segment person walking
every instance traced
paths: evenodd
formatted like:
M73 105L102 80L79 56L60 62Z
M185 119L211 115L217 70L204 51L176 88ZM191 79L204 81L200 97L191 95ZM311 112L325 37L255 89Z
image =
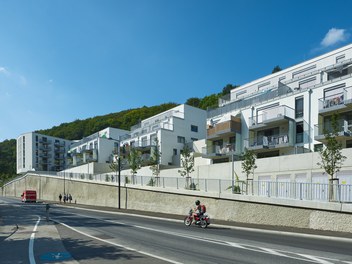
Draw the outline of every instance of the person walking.
M46 220L48 223L49 219L49 212L50 206L47 202L46 207Z
M70 194L68 195L69 203L73 202L72 201L72 195Z
M62 194L60 192L59 196L59 200L61 204L62 197Z

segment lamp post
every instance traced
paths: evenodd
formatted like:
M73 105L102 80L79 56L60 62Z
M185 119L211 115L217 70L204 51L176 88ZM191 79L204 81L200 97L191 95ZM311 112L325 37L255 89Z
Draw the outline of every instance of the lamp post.
M117 166L118 168L116 172L118 172L118 209L121 209L121 165L120 148L120 141L112 138L107 138L110 140L112 140L118 142L118 144L117 159L115 155L115 161L117 162Z

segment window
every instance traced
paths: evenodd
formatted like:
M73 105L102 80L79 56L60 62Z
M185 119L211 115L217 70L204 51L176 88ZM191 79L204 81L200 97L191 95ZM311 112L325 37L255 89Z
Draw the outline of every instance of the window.
M185 144L185 137L179 136L177 138L177 142L180 143Z
M338 63L344 60L345 59L345 55L339 55L341 56L337 56L336 59L336 63Z
M340 77L348 75L350 72L348 67L343 67L341 64L341 66L332 71L328 72L328 77L327 75L328 80L332 80Z
M173 149L173 155L176 156L177 154L177 149Z
M196 138L191 138L192 141L198 141L198 139Z
M310 66L301 70L299 70L295 72L292 73L292 78L296 78L304 75L308 73L309 70L312 70L316 68L316 65L311 65L313 66Z
M299 88L302 89L307 88L316 84L316 77L314 77L312 78L306 79L300 82L299 83Z
M236 94L236 99L239 99L241 96L241 94L243 98L243 95L247 93L246 89L245 91L241 91Z
M346 148L352 148L352 140L347 140L346 143Z
M323 144L315 144L314 147L314 152L318 152L322 150L323 148Z
M270 82L263 83L259 85L258 86L258 90L261 90L261 88L267 86L268 84L269 86L271 82L269 81Z
M303 117L304 109L304 101L303 96L301 97L297 97L295 100L295 118L301 118Z
M300 122L296 123L296 143L303 143L304 139L303 141L304 137L303 139L304 133L303 133L304 131L303 122Z
M198 132L198 126L194 125L191 125L191 131L194 132Z

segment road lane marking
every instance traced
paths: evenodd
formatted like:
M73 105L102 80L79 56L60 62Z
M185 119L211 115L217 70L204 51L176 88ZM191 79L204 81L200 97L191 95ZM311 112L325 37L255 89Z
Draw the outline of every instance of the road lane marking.
M171 263L178 264L182 264L181 262L173 261L173 260L158 256L144 251L139 250L129 247L119 244L103 239L102 239L79 230L66 224L56 220L52 220L76 232L91 238L99 241L103 242L119 247L123 248L127 250L132 251L155 258Z
M38 218L38 219L35 225L32 233L30 237L29 246L29 260L30 264L36 264L35 258L34 255L34 249L33 251L34 245L35 233L37 229L39 223L41 219L39 215Z
M314 239L319 239L331 241L347 242L350 243L352 242L352 238L338 237L310 234L298 233L286 231L268 230L256 228L244 227L226 225L214 224L210 224L214 227L226 228L230 229L250 232L254 232L267 234L271 234L286 235ZM156 219L165 221L183 223L183 220L171 219L159 217L142 215L120 212L107 211L95 209L75 207L69 207L74 210L79 210L97 212L108 214L120 215L124 215L143 218L152 219ZM57 207L68 208L62 205L56 205ZM58 209L54 209L56 210L63 211L67 213L67 211L62 210Z
M310 255L302 254L297 254L299 255L306 258L311 259L314 261L318 262L316 263L329 264L334 264L333 262L327 261L323 259L318 258Z
M191 239L199 241L200 239L204 242L208 242L210 243L240 248L246 250L253 251L261 253L275 255L293 259L302 260L308 262L325 264L329 264L333 263L326 260L328 258L313 256L305 254L301 254L294 252L287 251L281 250L276 250L265 248L250 246L251 245L240 244L232 242L206 238L206 237L195 236L188 234L182 234L169 231L156 229L154 228L137 225L124 223L119 221L104 219L77 213L73 213L69 212L70 214L93 219L99 220L105 222L121 225L129 226L137 228L151 231L175 236L185 238ZM342 261L337 259L328 259L334 261ZM291 256L295 254L297 256Z

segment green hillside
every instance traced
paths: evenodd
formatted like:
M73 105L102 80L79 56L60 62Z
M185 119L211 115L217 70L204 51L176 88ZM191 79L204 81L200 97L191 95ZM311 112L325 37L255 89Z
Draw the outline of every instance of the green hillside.
M83 138L107 127L113 127L128 130L140 121L170 109L178 105L175 103L166 103L159 105L149 107L145 106L138 108L120 111L120 112L89 118L82 120L76 120L72 122L60 124L49 129L34 131L42 134L71 140ZM11 139L0 142L0 185L16 176L16 139ZM223 88L221 93L209 95L202 98L192 97L187 100L186 104L206 110L207 109L217 107L219 97L223 96L231 92L229 91L237 87L236 86L229 84Z

